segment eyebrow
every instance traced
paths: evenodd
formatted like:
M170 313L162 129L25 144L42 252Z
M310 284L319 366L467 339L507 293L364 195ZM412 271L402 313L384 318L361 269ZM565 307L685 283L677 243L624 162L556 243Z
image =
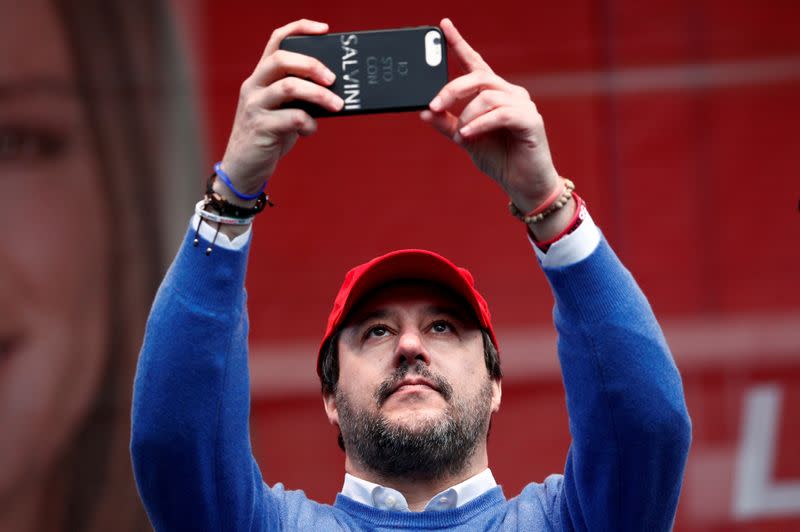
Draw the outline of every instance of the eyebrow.
M451 316L456 319L463 322L477 322L472 313L458 306L440 305L429 305L424 308L424 312L430 314ZM394 313L387 308L378 308L362 314L358 313L354 314L348 321L350 325L360 326L369 321L389 318Z
M435 314L443 314L451 316L463 322L478 321L474 318L474 312L471 308L467 309L460 306L440 305L430 305L425 310L430 313Z
M391 311L385 308L379 308L365 313L357 312L352 315L347 321L351 325L359 326L369 321L388 318L392 313Z
M78 89L75 84L64 79L53 77L33 77L24 79L11 81L5 80L0 80L0 100L9 100L23 98L27 98L44 95L63 97L74 97L78 95Z

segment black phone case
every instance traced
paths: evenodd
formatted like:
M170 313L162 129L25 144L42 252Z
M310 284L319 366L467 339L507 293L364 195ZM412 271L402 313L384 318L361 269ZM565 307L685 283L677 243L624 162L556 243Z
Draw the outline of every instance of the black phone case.
M433 25L409 28L339 33L309 36L289 36L280 43L281 49L315 57L337 75L336 81L330 88L344 100L345 104L340 112L332 113L316 105L301 101L290 102L285 106L304 109L314 117L423 110L448 80L446 50L446 44L441 30ZM437 32L441 50L441 60L436 66L431 66L426 55L426 36L432 31Z

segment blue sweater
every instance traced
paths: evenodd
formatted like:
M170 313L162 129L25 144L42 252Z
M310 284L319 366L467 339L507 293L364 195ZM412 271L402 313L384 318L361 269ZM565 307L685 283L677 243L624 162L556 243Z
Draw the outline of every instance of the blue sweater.
M659 327L643 294L604 240L587 259L567 267L545 270L556 300L554 314L572 438L563 475L551 475L542 482L528 484L519 495L508 501L499 486L458 508L435 512L402 512L373 509L339 494L333 506L310 501L302 491L285 490L281 484L266 486L251 451L249 433L249 378L247 364L248 323L244 283L249 245L238 252L217 248L207 257L202 246L192 247L190 231L160 288L151 311L134 386L132 455L138 488L154 528L164 531L347 530L571 530L656 532L672 528L690 441L690 426L680 378Z

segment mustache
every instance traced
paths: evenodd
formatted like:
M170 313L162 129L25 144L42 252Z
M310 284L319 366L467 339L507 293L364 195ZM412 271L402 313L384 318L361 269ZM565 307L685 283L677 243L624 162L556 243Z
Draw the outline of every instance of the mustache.
M410 373L415 374L428 380L433 383L437 390L447 402L451 399L453 392L452 387L445 378L433 372L419 359L415 365L402 364L393 371L391 375L380 384L375 394L375 398L378 406L382 406L395 390L397 384L405 378Z

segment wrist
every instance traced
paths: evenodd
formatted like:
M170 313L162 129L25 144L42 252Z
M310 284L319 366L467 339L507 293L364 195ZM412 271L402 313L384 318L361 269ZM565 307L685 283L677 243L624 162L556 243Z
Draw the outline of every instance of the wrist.
M236 196L231 189L218 179L213 179L211 186L211 190L219 195L224 199L230 203L236 205L247 208L253 208L258 200L244 200Z
M527 227L537 242L549 242L569 228L574 218L577 211L577 204L574 197L570 197L565 205L542 220L534 223L528 223Z
M577 194L573 194L573 198L575 205L574 212L564 228L556 234L546 239L538 238L533 232L532 228L528 225L528 233L531 240L536 246L540 250L547 253L551 245L559 241L566 236L576 231L583 221L588 215L584 201Z
M514 203L513 199L508 203L510 214L524 222L533 238L538 241L549 241L565 232L573 222L577 212L576 199L572 197L576 185L568 178L558 177L559 183L550 191L549 195L527 214Z
M518 187L512 190L507 190L509 198L516 207L521 211L525 213L529 213L547 201L552 192L559 187L562 180L562 178L553 167L551 172L546 173L544 177L539 177L534 180L537 186L529 190L524 187Z
M214 237L206 250L207 256L212 252L217 236L221 233L231 240L246 233L249 229L255 216L261 212L267 206L274 206L263 189L267 182L263 182L258 193L243 197L242 193L234 188L230 178L221 168L221 163L216 163L215 171L207 181L205 198L198 202L195 208L195 213L199 218L197 232L204 223L214 230ZM200 243L196 232L194 242L195 247Z
M243 179L237 179L235 173L233 179L227 172L227 167L223 169L223 162L221 161L214 165L214 173L211 179L219 186L224 184L227 189L226 194L226 198L232 194L238 201L234 203L244 206L241 202L257 201L263 193L267 183L267 179L259 178L257 187L250 186L242 183Z

